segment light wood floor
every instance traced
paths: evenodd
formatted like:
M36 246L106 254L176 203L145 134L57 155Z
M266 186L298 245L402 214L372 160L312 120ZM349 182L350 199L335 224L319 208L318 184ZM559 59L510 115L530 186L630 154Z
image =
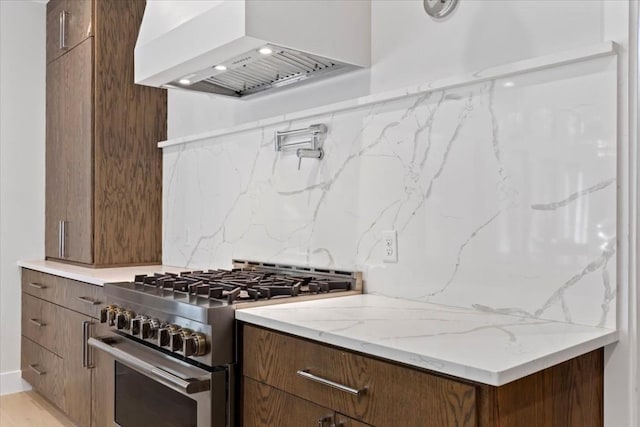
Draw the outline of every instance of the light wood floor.
M74 425L57 409L43 398L33 391L23 392L0 396L0 427L73 427Z

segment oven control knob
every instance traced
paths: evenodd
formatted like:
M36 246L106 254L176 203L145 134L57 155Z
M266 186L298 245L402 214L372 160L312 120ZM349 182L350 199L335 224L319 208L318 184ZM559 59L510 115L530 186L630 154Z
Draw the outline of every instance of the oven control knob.
M162 347L166 347L170 345L171 337L172 334L177 332L180 329L174 325L167 325L158 329L157 338L157 342L158 346Z
M183 350L182 349L182 341L183 343L182 336L183 338L182 334L179 330L171 332L170 335L170 342L169 346L170 350L175 351Z
M151 339L156 338L158 329L157 330L157 326L158 325L154 326L151 320L145 319L146 320L142 320L140 327L140 337L143 339Z
M161 328L158 330L157 341L158 346L163 347L167 346L169 343L169 330L166 328Z
M113 327L115 324L117 314L121 312L123 310L119 308L114 306L114 308L108 311L108 325Z
M123 329L129 329L131 320L135 317L135 313L131 311L127 311L119 309L116 315L115 323L116 328L120 330Z
M140 331L140 328L142 319L140 318L134 318L130 320L130 333L133 335L138 335Z
M203 356L206 352L206 341L204 335L198 333L194 333L187 337L183 337L183 353L185 357L194 356Z
M117 310L117 306L113 305L108 305L100 310L100 323L107 323L108 321L109 326L113 326L114 325L116 310Z
M126 325L127 322L126 321L125 314L123 313L117 313L115 317L115 325L118 330L124 329Z

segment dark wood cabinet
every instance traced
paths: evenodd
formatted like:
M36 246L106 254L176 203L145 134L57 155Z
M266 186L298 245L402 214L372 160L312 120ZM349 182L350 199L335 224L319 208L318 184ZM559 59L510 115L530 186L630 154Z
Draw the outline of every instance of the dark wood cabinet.
M431 425L435 426L526 427L601 427L603 423L603 350L597 350L499 387L476 383L410 367L250 325L242 325L242 418L244 427L300 425L321 426L342 425L336 420L344 418L345 425L398 426L406 427ZM326 382L311 381L297 372L305 371ZM359 394L335 387L336 383L354 390L362 390Z
M166 138L166 91L133 84L133 52L145 5L145 0L53 0L48 3L47 56L46 197L45 251L47 258L96 266L156 263L161 260L161 199L162 161L157 142ZM66 34L66 48L61 49L54 43L56 35Z
M92 103L93 76L91 69L93 50L91 39L87 39L75 48L48 65L47 76L47 132L46 167L47 174L46 191L46 229L45 233L47 256L51 258L65 259L88 264L93 262L91 217L93 194L91 171L92 171L92 130L93 126Z
M88 338L95 335L100 327L97 317L100 309L105 305L101 287L23 268L22 275L22 376L37 391L64 412L73 422L82 427L95 425L92 420L104 420L108 414L94 412L108 409L93 406L96 371L102 373L104 369L87 343Z

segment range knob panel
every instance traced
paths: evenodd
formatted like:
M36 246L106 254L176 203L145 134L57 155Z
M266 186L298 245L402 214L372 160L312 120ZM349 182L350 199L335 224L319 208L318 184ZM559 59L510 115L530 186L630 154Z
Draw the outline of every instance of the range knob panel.
M153 340L157 346L167 348L172 351L181 353L186 357L194 356L196 357L205 355L207 352L207 343L204 335L198 332L194 332L187 328L180 328L178 325L162 323L157 319L150 318L144 315L136 315L133 311L122 308L115 305L108 305L100 311L100 322L137 337L146 340Z

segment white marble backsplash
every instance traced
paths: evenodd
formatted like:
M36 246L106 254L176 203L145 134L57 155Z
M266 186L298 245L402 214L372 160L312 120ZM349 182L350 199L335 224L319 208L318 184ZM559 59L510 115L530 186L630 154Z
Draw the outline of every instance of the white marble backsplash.
M617 187L616 182L616 58L610 56L489 81L415 95L335 113L164 148L164 215L163 264L204 268L229 266L232 257L365 271L365 292L497 312L615 328ZM328 125L323 160L304 159L299 171L295 152L275 153L273 131L300 128L319 122ZM383 263L382 231L398 230L398 263Z

